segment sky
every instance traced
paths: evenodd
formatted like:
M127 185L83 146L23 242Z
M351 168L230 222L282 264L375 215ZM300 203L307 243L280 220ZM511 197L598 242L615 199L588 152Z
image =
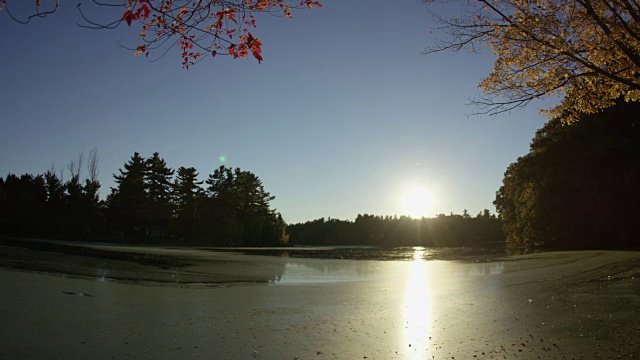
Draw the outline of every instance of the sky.
M158 151L171 168L195 166L203 180L222 164L254 172L276 199L271 203L290 224L324 217L352 220L359 214L406 215L405 195L409 188L422 187L429 189L433 203L424 215L459 213L466 209L473 215L486 208L495 213L492 203L508 165L528 152L530 140L546 120L537 111L544 103L531 103L528 108L496 116L468 116L478 109L467 100L479 93L477 84L491 69L493 58L489 50L477 55L468 52L421 55L421 51L437 39L432 18L425 5L416 0L324 0L323 8L293 13L294 19L260 17L254 34L262 40L264 62L217 56L184 71L177 50L152 63L117 45L136 45L137 33L125 26L114 30L90 30L76 27L80 17L72 3L66 1L54 15L23 26L0 14L0 175L44 172L53 166L59 171L82 152L98 148L102 198L115 186L113 176L136 151L147 157ZM443 11L458 12L452 4Z

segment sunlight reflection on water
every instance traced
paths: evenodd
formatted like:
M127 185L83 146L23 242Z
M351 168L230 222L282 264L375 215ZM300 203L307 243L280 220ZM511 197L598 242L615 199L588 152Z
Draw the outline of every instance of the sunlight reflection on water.
M410 266L406 285L404 307L404 335L405 345L409 349L407 353L411 359L420 359L425 358L427 341L430 335L431 330L432 296L430 287L428 265L425 257L427 250L421 246L414 248L414 259Z

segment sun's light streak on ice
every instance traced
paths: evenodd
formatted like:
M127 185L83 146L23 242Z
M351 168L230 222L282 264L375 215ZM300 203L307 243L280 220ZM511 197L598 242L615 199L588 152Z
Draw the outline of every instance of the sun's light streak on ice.
M416 247L414 250L414 260L411 262L405 291L404 314L404 339L407 349L406 353L410 359L423 359L428 353L427 348L429 344L429 338L431 335L432 320L431 316L432 312L432 295L430 290L428 265L423 256L429 251L422 247Z

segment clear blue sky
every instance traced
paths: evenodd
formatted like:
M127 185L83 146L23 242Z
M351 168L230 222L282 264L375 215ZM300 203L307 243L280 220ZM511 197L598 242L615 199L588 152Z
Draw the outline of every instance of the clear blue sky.
M219 58L201 63L188 71L182 69L177 51L155 63L148 62L117 46L117 41L134 46L137 34L124 28L113 31L93 31L76 27L75 3L63 1L63 8L52 17L36 20L26 27L13 22L0 12L0 129L0 174L44 173L52 165L63 167L80 152L98 147L103 197L114 184L112 176L136 151L147 157L157 150L171 167L195 166L204 180L220 163L219 156L226 155L227 165L255 172L276 199L273 204L290 224L322 217L354 219L357 214L402 215L401 195L408 186L423 185L432 189L435 199L431 215L469 210L473 215L486 207L494 211L492 203L507 165L526 153L535 131L545 123L534 102L528 109L493 118L465 116L475 110L465 98L477 94L477 83L491 69L491 55L457 54L420 55L420 51L434 41L431 16L418 1L324 0L324 8L294 13L295 19L261 18L256 34L262 39L264 62Z

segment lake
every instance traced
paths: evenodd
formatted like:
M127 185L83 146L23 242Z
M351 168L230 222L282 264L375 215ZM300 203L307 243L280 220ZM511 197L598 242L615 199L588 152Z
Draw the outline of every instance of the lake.
M3 319L0 334L7 344L0 349L0 358L148 358L159 359L192 358L334 359L551 358L607 358L639 356L640 252L561 252L509 257L492 251L479 254L459 253L454 260L443 260L447 251L421 248L376 250L359 249L269 250L271 255L250 255L264 250L235 249L228 251L205 249L53 244L4 242L0 244L0 276L4 289L0 301ZM301 251L330 251L333 258L299 255ZM367 261L362 254L369 251L379 253Z

